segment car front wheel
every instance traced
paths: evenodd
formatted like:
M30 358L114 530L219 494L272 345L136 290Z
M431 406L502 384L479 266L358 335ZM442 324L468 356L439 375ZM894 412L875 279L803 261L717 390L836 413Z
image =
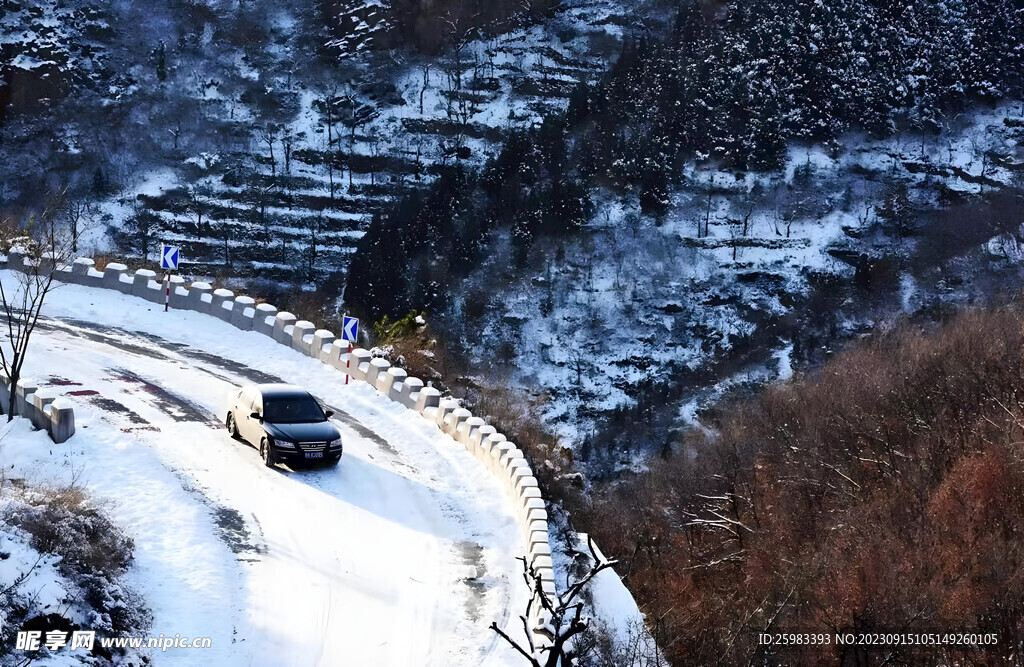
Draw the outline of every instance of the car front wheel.
M266 467L274 467L275 463L273 452L267 438L263 438L260 447L260 453Z
M227 417L226 425L230 435L234 439L239 439L239 433L235 419L233 413L229 413Z

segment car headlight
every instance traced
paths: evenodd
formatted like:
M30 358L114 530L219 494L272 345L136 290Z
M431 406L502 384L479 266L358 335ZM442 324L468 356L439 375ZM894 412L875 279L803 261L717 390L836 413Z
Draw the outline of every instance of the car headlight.
M334 440L333 440L328 443L330 447L334 448L335 447L341 447L342 445L342 440L340 437Z
M285 440L279 439L275 439L275 443L278 447L283 448L295 448L295 443Z

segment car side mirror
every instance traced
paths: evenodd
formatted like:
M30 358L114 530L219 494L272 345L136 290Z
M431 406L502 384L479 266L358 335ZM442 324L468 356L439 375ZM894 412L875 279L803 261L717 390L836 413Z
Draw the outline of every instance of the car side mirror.
M331 410L326 410L325 413L325 417L329 419L330 418L334 415L334 412Z
M249 416L253 419L260 420L261 416L259 412L252 412Z

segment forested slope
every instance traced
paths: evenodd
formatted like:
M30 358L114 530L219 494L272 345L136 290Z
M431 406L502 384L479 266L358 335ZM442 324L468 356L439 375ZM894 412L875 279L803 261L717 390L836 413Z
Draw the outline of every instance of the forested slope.
M989 664L1016 663L1023 639L1020 623L1024 600L1017 582L1024 572L1024 481L1020 447L1022 432L1021 383L1024 378L1024 319L1018 304L996 310L967 312L937 327L903 323L839 355L817 373L784 386L769 388L753 400L726 406L716 415L716 434L693 434L689 444L700 456L675 456L650 473L637 476L580 513L610 551L621 556L628 585L654 623L658 640L677 664ZM951 646L837 646L835 633L993 633L980 649ZM829 645L788 647L759 646L758 633L788 631L829 635Z
M375 218L353 261L346 298L374 317L425 309L481 376L536 391L550 424L584 455L597 452L600 471L643 464L638 452L671 447L678 431L719 394L823 361L837 345L895 311L969 301L1006 270L981 244L1000 234L1017 234L1020 181L1022 14L1014 2L738 2L680 3L669 27L629 39L609 73L572 91L567 110L510 137L482 171L452 166L428 191L413 194ZM947 249L936 256L935 236L946 238ZM977 224L949 225L957 217Z

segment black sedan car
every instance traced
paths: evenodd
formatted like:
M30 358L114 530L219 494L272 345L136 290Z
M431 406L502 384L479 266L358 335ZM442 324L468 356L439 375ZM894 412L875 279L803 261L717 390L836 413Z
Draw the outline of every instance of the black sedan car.
M258 447L265 465L272 467L280 461L291 465L320 463L334 465L340 460L343 450L340 432L330 420L333 412L324 410L311 394L297 386L282 384L261 384L244 387L233 397L226 419L226 425L232 437L244 440Z

